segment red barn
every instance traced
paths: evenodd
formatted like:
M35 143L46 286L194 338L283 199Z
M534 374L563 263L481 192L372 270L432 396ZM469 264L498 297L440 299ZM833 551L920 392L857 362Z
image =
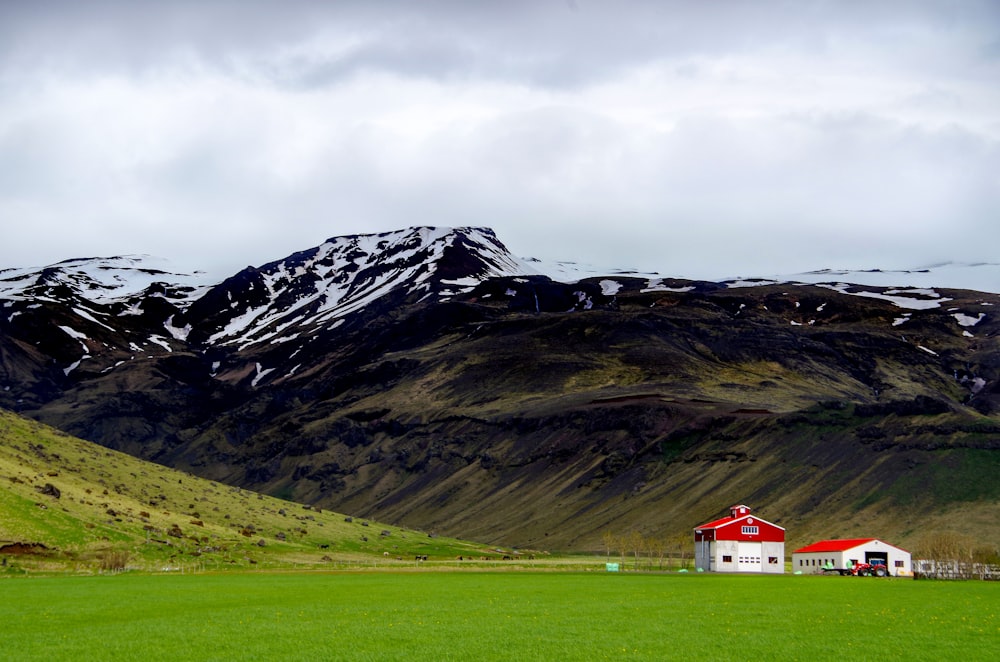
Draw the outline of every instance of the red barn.
M718 572L747 572L784 573L784 553L785 529L781 527L751 515L751 509L743 504L730 507L730 515L695 528L694 533L696 567L700 569Z

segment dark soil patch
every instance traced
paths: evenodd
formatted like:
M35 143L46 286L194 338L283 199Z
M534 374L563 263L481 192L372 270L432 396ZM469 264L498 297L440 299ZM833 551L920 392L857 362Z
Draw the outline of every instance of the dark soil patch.
M50 550L45 544L35 542L31 543L14 542L0 546L0 554L9 555L40 555Z

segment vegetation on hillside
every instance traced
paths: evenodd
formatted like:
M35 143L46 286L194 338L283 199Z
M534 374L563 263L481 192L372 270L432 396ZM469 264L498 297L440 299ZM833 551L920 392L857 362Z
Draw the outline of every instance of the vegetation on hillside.
M83 571L110 571L128 568L180 570L190 568L237 568L286 566L327 567L349 562L412 563L418 557L454 559L457 555L499 557L501 553L474 544L347 516L311 506L289 502L185 474L77 439L43 425L0 410L0 561L4 570L73 568Z

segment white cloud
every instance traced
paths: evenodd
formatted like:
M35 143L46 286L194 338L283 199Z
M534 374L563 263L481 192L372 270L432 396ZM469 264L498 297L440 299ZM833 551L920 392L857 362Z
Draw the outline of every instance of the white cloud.
M130 3L104 2L85 12L68 2L57 12L21 7L0 9L0 118L0 215L5 221L0 267L47 263L82 254L153 253L224 271L281 257L334 235L426 224L491 226L519 254L657 269L683 276L761 275L827 267L910 267L940 259L991 259L1000 233L994 217L1000 198L999 14L992 3L964 3L960 9L928 4L799 4L722 2L710 11L698 3L420 3L281 3L163 3L141 13Z

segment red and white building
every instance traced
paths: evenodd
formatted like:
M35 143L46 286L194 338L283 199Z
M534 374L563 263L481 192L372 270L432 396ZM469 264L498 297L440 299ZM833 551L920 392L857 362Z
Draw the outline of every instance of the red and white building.
M794 551L792 555L792 571L807 574L817 574L823 572L824 566L839 569L849 569L857 562L866 563L883 562L891 576L912 576L912 564L910 552L874 538L862 538L860 539L841 539L820 541Z
M750 507L743 505L731 506L729 516L702 525L694 529L695 557L696 567L705 571L722 572L751 572L780 574L784 572L784 555L785 529L752 515Z

